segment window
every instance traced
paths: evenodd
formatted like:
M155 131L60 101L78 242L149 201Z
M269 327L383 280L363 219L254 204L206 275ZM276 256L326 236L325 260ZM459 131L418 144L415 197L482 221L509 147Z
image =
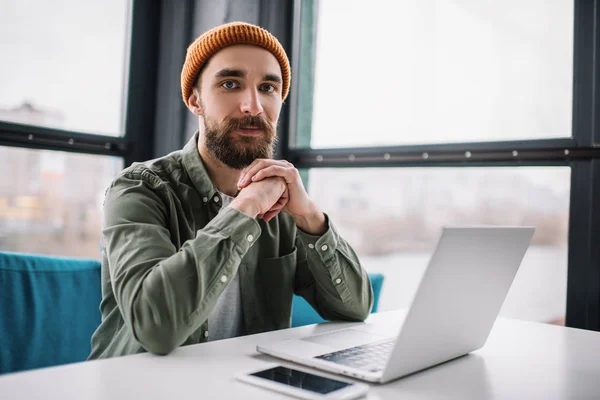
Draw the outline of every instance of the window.
M72 131L118 136L124 134L125 93L129 48L129 1L117 0L95 1L65 0L59 2L40 0L4 0L0 17L0 51L3 60L0 67L0 120Z
M315 23L302 21L301 61L299 103L300 107L295 145L300 147L329 148L461 142L476 142L571 137L573 90L573 35L574 1L509 1L497 2L430 0L397 1L379 0L303 1L303 19L314 19Z
M536 232L501 312L502 316L545 322L556 322L564 319L566 300L567 256L567 241L569 206L570 169L566 167L552 168L503 168L409 168L310 169L308 191L319 206L330 215L340 233L354 248L367 272L382 272L386 278L379 307L382 311L408 307L444 225L513 225L536 226Z
M600 331L600 296L596 295L600 258L593 244L600 240L598 204L598 144L597 81L598 17L598 0L480 2L467 0L345 1L296 0L293 71L296 84L292 88L287 157L299 169L310 196L329 213L344 237L354 246L368 271L385 271L386 281L381 306L384 310L408 305L444 224L536 225L536 235L501 311L500 315Z
M100 241L102 226L102 205L106 188L125 165L153 158L155 138L154 122L158 66L160 10L168 3L156 2L111 0L100 2L67 0L47 2L40 0L8 0L3 3L0 15L0 50L3 55L0 72L0 167L5 176L0 182L0 250L100 259ZM138 118L142 112L153 118ZM168 41L166 47L174 47Z
M102 208L105 191L110 183L123 167L122 158L51 151L23 149L0 146L0 170L11 179L0 179L0 250L30 253L82 257L96 259L100 259L100 241L102 226Z

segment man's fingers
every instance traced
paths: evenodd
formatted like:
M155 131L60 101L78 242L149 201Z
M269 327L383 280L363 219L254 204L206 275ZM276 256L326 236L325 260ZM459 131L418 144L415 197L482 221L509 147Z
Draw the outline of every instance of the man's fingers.
M288 184L292 182L294 177L294 169L277 165L272 165L260 170L254 175L249 177L253 183L254 182L259 181L266 178L273 177L282 177Z
M274 161L275 160L256 159L247 167L243 170L238 183L238 187L242 188L246 186L251 182L250 179L258 171L266 166L272 164L266 164L270 161Z
M293 166L289 162L281 160L262 159L258 159L246 168L243 171L238 182L238 187L242 188L246 186L251 182L251 178L258 172L263 169L273 165L277 165L283 167L288 167Z

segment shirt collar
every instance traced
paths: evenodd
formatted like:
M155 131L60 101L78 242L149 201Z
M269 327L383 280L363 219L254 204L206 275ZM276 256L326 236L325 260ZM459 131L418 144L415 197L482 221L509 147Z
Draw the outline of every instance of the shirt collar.
M196 190L204 197L212 198L217 193L217 189L213 184L207 172L198 150L197 144L198 142L199 133L197 130L193 136L184 147L182 153L183 165L187 172Z

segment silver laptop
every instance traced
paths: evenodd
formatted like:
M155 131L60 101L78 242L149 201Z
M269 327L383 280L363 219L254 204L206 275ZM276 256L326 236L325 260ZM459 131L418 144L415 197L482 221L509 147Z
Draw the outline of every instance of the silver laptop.
M331 372L358 378L367 381L384 383L456 358L481 348L487 339L532 238L535 229L531 227L445 227L407 313L403 317L401 328L393 335L381 325L374 323L361 324L331 332L299 339L291 339L258 346L257 351L283 359ZM395 290L389 284L386 290Z

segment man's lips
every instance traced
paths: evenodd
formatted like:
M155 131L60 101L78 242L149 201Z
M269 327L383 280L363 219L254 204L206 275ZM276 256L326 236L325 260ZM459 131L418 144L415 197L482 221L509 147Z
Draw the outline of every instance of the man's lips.
M254 127L243 127L245 128L236 129L238 130L234 131L243 136L259 136L262 134L262 130L260 128Z

